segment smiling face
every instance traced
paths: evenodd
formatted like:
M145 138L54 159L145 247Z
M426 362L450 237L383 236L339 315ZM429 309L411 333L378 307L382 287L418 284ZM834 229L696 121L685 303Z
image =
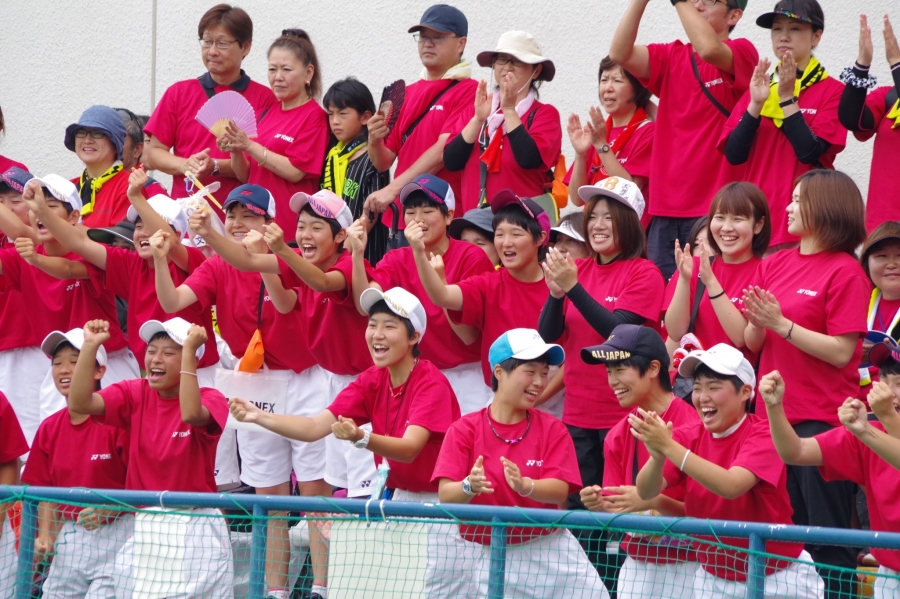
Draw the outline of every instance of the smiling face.
M262 234L266 223L266 218L253 213L237 201L227 207L224 226L227 238L234 243L243 244L243 240L247 233L252 230L256 231Z
M90 134L80 137L76 133L75 142L75 150L78 157L86 166L98 170L106 171L116 160L116 148L110 139L105 135L99 138L93 138ZM84 127L84 131L92 131L92 128Z
M557 250L566 253L573 259L580 259L588 257L589 253L584 243L565 234L557 232L556 242L552 246Z
M366 125L372 114L367 111L361 115L356 109L350 107L338 108L329 104L327 110L329 125L332 132L339 141L346 143L351 141L357 137Z
M653 391L653 378L659 375L661 364L657 361L651 361L647 370L642 376L638 367L620 362L612 362L606 364L608 384L613 391L621 407L629 409L639 405L643 399L649 396Z
M495 399L499 398L517 409L526 410L534 407L535 403L540 397L549 382L549 366L546 362L536 361L528 361L520 364L510 371L506 371L499 365L495 366L493 372L497 380L498 389Z
M268 57L268 78L269 84L276 98L284 104L289 104L294 101L301 101L307 99L306 82L312 79L314 72L314 66L303 62L294 51L281 47L275 47L270 50Z
M607 114L614 117L628 115L634 112L636 108L634 101L635 93L634 87L625 74L624 70L617 65L615 68L603 71L600 77L599 89L598 93L600 102Z
M752 391L751 385L742 385L738 391L730 379L720 379L701 376L694 378L692 400L706 430L713 433L722 433L738 423L745 415L745 404L750 398Z
M49 210L62 219L73 225L77 224L80 214L77 210L67 211L68 205L56 199L45 190L46 204ZM36 234L38 243L45 243L55 239L48 229L42 224L34 213L29 210L28 215L29 221Z
M418 223L422 229L424 237L424 245L429 248L445 239L447 235L446 231L453 217L453 211L448 211L447 215L442 214L441 209L437 206L430 202L416 207L409 206L404 208L404 221L407 227L414 222Z
M788 232L794 235L803 236L809 232L803 221L800 208L801 187L801 183L798 183L793 190L791 201L787 207L786 210L788 216L787 220Z
M877 244L868 254L868 269L874 285L889 299L900 299L900 241L892 240Z
M537 261L538 253L545 235L543 233L540 241L536 242L529 230L505 220L499 223L495 230L494 246L504 267L510 270L523 269Z
M818 45L821 38L822 30L814 32L811 24L795 20L783 15L777 15L774 19L771 30L771 40L774 54L781 61L786 51L791 51L798 64L803 64L811 57L813 49Z
M214 44L209 48L201 48L201 56L203 63L211 75L224 79L230 79L238 77L243 58L249 53L251 46L250 41L242 45L237 43L232 33L223 24L217 24L204 31L201 39L225 42L231 42L226 50L221 50Z
M342 229L335 237L328 220L301 209L298 221L296 233L296 241L303 257L318 266L328 264L336 255L346 236L346 231Z
M620 250L613 228L613 222L608 200L604 199L597 202L587 218L588 222L587 230L589 235L588 241L593 251L602 257L600 259L610 259L619 254Z
M182 361L182 347L168 337L161 336L152 340L148 345L145 355L145 369L150 387L163 395L171 395L172 391L177 395L180 382L180 373Z
M754 236L759 233L763 226L763 222L754 222L752 218L746 216L720 212L716 212L710 222L710 231L723 257L728 261L739 262L748 259L752 256L752 244Z
M149 240L154 232L145 227L142 219L139 218L135 221L133 237L134 243L134 248L140 257L151 262L153 258Z
M68 343L64 343L53 355L51 366L51 374L57 390L63 397L68 397L72 377L80 352ZM96 366L94 376L95 381L99 381L102 377L105 371L105 367Z
M473 244L483 249L493 264L496 265L500 263L498 251L492 240L487 237L479 230L472 228L465 228L460 235L461 241Z
M406 325L397 315L378 312L370 316L368 326L366 330L366 341L374 363L378 368L386 368L402 362L411 352L413 347L417 344L420 337L419 332L414 332L411 339Z

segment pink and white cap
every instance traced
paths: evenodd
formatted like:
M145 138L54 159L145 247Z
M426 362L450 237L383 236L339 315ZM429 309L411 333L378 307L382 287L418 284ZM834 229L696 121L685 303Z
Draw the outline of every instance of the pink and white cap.
M324 218L336 219L344 230L352 225L353 220L351 211L344 201L334 193L328 190L322 189L312 195L303 192L299 192L293 195L290 200L290 207L292 211L299 214L303 207L308 203L316 214Z
M618 177L609 177L600 181L595 185L578 187L578 194L580 199L585 202L598 195L613 199L632 208L641 219L645 209L645 200L639 188L634 182Z

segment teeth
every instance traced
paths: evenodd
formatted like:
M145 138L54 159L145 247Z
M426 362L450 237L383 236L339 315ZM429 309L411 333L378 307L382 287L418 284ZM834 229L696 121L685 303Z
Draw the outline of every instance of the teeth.
M60 381L61 384L66 384L71 382L71 379L69 378L64 378L60 379Z
M616 396L621 396L627 393L627 389L615 389L614 392Z

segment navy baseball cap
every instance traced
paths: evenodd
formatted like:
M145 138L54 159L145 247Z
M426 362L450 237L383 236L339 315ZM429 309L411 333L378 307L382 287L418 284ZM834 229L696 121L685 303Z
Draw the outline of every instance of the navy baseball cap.
M259 185L251 184L244 184L232 190L229 194L223 206L223 210L227 210L228 206L235 202L242 204L248 210L255 215L271 218L275 218L275 200L269 191Z
M642 356L651 360L658 360L664 369L668 369L669 363L669 356L664 341L656 331L643 325L623 324L616 326L603 344L582 349L581 354L582 359L585 363L594 365L601 364L611 361L620 361L629 359L634 355Z
M413 33L419 31L423 28L427 28L444 33L452 33L460 37L466 37L468 32L468 23L464 14L458 9L452 6L444 4L436 4L426 9L420 21L420 23L409 28L408 32Z
M455 210L455 197L452 189L448 183L435 175L425 174L406 184L401 190L399 197L401 203L404 203L406 198L413 192L418 191L422 191L433 201L439 204L446 205L449 210Z
M504 189L496 193L491 201L491 210L495 215L503 208L509 205L518 205L525 211L528 216L537 221L545 235L544 245L548 244L551 231L551 225L550 218L541 206L531 198L525 198L517 196L511 189Z
M13 166L0 175L0 180L4 183L11 189L21 194L24 192L24 188L28 181L36 177L32 174L18 167Z
M470 228L478 231L486 237L492 240L494 235L493 226L493 212L486 208L473 208L466 212L462 217L452 220L448 228L447 232L449 236L455 239L460 239L463 231Z

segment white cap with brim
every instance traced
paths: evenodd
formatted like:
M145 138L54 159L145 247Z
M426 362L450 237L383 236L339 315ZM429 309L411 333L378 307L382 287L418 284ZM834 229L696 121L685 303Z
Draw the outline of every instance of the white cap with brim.
M536 330L524 328L510 329L494 341L489 350L489 362L492 369L498 364L512 358L523 360L532 360L546 355L550 366L561 365L565 359L565 353L561 346L544 342L540 335Z
M640 219L643 215L646 203L642 193L635 183L626 179L618 177L609 177L600 181L595 185L578 187L578 197L586 203L598 195L613 199L635 210Z
M141 326L139 333L140 338L145 342L149 344L150 340L156 335L163 332L167 334L174 342L183 347L185 340L186 340L192 324L179 317L175 317L164 322L156 320L152 320L148 321ZM202 345L196 350L196 356L198 360L203 356L206 347Z
M569 220L564 220L558 224L558 226L551 228L551 237L553 232L565 235L574 239L579 242L585 243L585 240L580 232L576 231ZM550 240L555 242L555 239Z
M75 210L80 212L83 206L82 200L74 183L65 178L55 174L48 174L41 178L35 178L30 181L38 181L41 186L49 191L55 199L68 204Z
M692 377L697 367L702 363L718 374L726 376L737 376L743 383L751 386L754 390L751 394L751 399L755 396L756 376L752 366L741 351L729 345L720 343L707 350L693 350L681 361L678 371L681 376Z
M380 300L384 300L389 309L395 314L403 318L409 319L413 326L414 330L420 333L420 342L425 333L427 324L427 318L425 310L418 298L408 291L400 287L396 287L383 292L373 288L365 289L360 296L360 307L367 312Z
M172 227L179 238L183 237L188 228L188 217L178 202L163 194L157 194L150 198L147 202L154 211L161 217ZM130 222L135 223L139 216L138 212L134 206L129 206L126 215L126 219Z
M82 328L76 328L64 333L61 331L54 331L47 335L41 344L41 350L47 357L52 359L55 352L61 343L67 342L80 352L83 346L84 340L84 332ZM107 365L107 352L102 345L97 349L96 360L101 367Z

